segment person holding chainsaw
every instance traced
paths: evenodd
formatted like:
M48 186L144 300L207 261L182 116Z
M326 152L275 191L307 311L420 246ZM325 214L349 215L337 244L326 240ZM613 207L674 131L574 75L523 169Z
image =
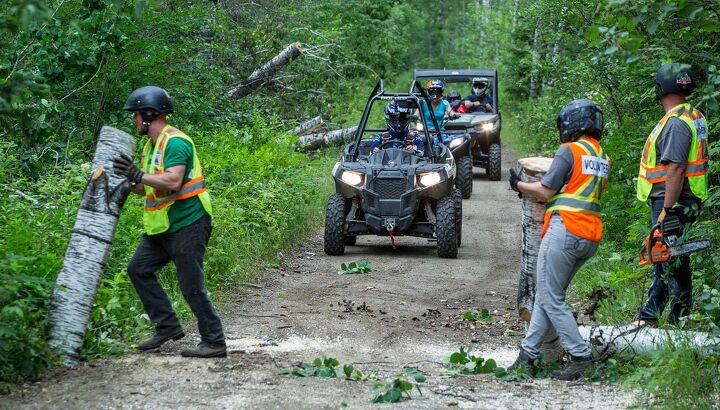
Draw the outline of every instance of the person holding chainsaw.
M180 290L197 319L201 341L197 347L183 350L180 355L187 357L226 357L226 344L220 318L209 297L204 285L203 261L211 230L211 205L196 148L192 140L180 130L166 123L166 115L174 111L170 95L161 87L145 86L132 91L123 108L132 113L132 119L138 133L149 137L140 160L142 168L137 167L130 156L123 155L114 160L114 172L124 175L131 181L133 192L146 198L143 219L145 233L127 267L127 272L150 319L155 325L154 335L138 344L138 350L149 350L158 348L167 341L181 339L185 334L166 294L155 273L171 261L175 264Z
M387 129L384 133L378 134L374 137L370 147L372 153L377 153L384 142L395 141L395 144L386 144L398 148L402 148L412 153L417 152L423 152L424 146L423 138L415 132L408 129L413 118L413 110L397 100L393 100L385 107L385 117Z
M602 224L599 201L606 187L611 164L609 158L599 143L604 127L602 109L589 99L572 100L561 110L557 119L557 126L562 144L556 153L549 169L540 182L523 182L512 168L509 181L511 188L517 192L547 201L541 244L538 252L536 295L528 331L522 342L519 355L513 365L508 368L509 373L523 365L529 374L533 375L545 334L554 328L565 350L572 357L563 369L551 373L551 377L562 380L574 380L580 378L592 364L590 347L580 335L576 321L565 301L567 288L578 269L596 253L602 234Z
M701 112L687 101L695 86L695 80L687 65L675 63L663 65L655 74L655 95L666 112L647 138L641 157L636 197L641 201L651 201L651 224L654 228L650 235L658 234L662 241L659 246L668 248L659 250L667 256L655 259L653 279L649 289L648 299L638 313L638 324L656 324L666 305L670 305L668 323L675 324L679 318L688 314L691 307L692 279L689 256L679 248L674 248L675 240L681 238L690 224L697 219L703 200L708 199L708 130L706 120Z

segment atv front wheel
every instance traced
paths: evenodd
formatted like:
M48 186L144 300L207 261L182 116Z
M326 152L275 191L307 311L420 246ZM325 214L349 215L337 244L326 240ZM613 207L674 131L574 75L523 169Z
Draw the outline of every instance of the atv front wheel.
M487 173L490 180L495 181L499 181L501 178L502 169L501 166L501 148L500 144L492 144L489 148L488 158Z
M344 254L346 241L345 230L345 198L336 193L329 197L326 209L326 213L324 237L324 250L325 254L335 256Z
M462 194L458 188L454 188L453 192L453 196L455 200L455 220L456 228L457 246L460 247L462 238Z
M457 163L457 168L455 183L456 187L460 189L463 199L469 199L473 190L473 164L472 160L468 155L459 159Z
M456 258L458 249L456 218L456 199L452 194L438 200L437 204L435 232L437 237L438 255L443 258Z

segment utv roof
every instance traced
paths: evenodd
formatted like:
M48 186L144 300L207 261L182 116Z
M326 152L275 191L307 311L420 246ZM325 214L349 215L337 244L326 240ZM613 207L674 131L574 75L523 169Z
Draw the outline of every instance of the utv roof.
M461 69L457 70L439 69L414 69L414 79L423 78L437 78L437 77L445 79L450 82L464 82L473 77L487 77L494 81L497 77L497 70L479 69Z

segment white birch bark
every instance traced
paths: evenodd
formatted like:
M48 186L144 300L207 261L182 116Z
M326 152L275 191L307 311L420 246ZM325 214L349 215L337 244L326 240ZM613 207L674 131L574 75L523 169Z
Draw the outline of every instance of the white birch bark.
M112 169L112 159L123 153L132 156L137 142L128 134L112 127L102 127L93 163L93 169L84 192L61 270L58 274L49 309L49 317L51 325L50 344L64 357L66 365L71 366L77 362L84 339L84 335L100 282L110 250L118 218L123 205L130 191L130 183L127 178L107 171Z
M696 349L699 355L704 357L715 353L720 345L720 337L712 337L709 333L677 330L659 329L648 327L642 327L632 324L621 326L580 326L579 330L582 337L589 342L595 354L601 354L607 352L623 352L637 354L645 354L662 347L673 346L686 346Z
M301 136L311 133L317 130L324 125L323 119L319 116L313 118L298 125L292 132L294 135Z
M262 66L258 68L245 80L240 84L231 88L228 92L228 96L235 99L243 98L253 92L268 80L269 80L271 75L288 64L294 59L300 55L303 51L301 44L297 42L288 46L276 56Z
M530 98L533 99L537 98L539 95L539 91L540 81L539 77L540 45L539 37L540 33L539 24L536 24L533 35L532 63L531 69L530 86Z
M340 145L351 140L354 136L358 126L354 126L349 128L331 131L312 134L301 137L295 144L295 149L301 152L305 152L319 149L327 146Z

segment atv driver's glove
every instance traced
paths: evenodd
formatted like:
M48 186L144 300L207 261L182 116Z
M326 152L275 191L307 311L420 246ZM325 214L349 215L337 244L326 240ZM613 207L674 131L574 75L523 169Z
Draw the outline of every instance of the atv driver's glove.
M127 176L132 182L137 183L141 183L144 174L138 167L134 165L132 158L126 154L122 154L113 160L113 166L116 173Z
M518 192L518 197L522 199L522 192L518 189L518 184L521 180L514 169L515 168L510 168L510 175L509 180L510 186L513 191Z

